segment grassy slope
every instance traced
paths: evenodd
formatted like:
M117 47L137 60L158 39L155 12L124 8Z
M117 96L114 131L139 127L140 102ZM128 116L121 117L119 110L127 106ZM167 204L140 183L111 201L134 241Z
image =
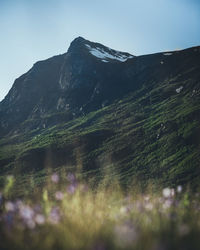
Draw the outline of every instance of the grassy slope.
M122 182L127 184L132 181L132 176L142 180L145 184L146 180L156 181L165 185L191 183L195 186L199 181L199 165L200 125L199 120L200 100L199 84L191 86L190 80L183 81L184 77L178 77L155 85L152 81L152 87L144 86L136 92L102 109L71 121L65 124L61 124L41 131L33 131L22 136L14 136L2 139L0 143L0 165L2 165L2 173L9 172L13 172L13 168L18 170L21 176L21 171L29 173L34 169L38 169L44 174L46 167L75 166L84 171L93 171L99 174L104 174L112 166ZM183 85L182 93L176 93L176 89Z

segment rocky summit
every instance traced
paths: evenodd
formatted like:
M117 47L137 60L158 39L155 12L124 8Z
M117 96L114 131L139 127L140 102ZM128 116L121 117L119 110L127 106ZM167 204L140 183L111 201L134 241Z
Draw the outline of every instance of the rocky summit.
M127 80L126 86L122 85L125 75L129 78L125 71L126 69L122 63L134 57L130 54L116 51L99 44L90 42L80 37L72 41L67 53L42 61L36 63L28 72L17 79L7 96L0 104L0 123L1 125L0 134L4 135L10 132L15 133L19 132L22 124L27 120L31 120L30 129L42 128L47 127L62 121L67 121L93 110L101 108L128 91L131 87ZM61 115L55 119L48 119L47 116L65 111L64 117Z
M141 56L135 56L125 52L116 51L101 44L92 42L78 36L71 44L66 54L59 55L36 63L28 72L16 79L11 89L5 98L0 104L0 165L2 174L15 171L27 172L32 171L41 171L46 167L75 167L80 166L83 172L102 171L112 167L124 183L129 183L130 177L134 176L142 180L151 180L166 183L182 184L187 183L197 185L200 179L200 162L199 158L200 140L200 47L195 47L183 50L165 52Z

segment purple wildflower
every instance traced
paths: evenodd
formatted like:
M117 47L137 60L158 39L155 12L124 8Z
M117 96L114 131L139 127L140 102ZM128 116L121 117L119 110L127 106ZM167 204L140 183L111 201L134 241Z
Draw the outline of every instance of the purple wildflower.
M56 201L57 200L63 200L64 196L64 195L61 191L57 191L55 194Z
M76 180L76 178L74 174L72 173L68 173L67 178L67 179L70 183L74 183Z
M20 217L26 221L27 220L32 220L34 216L34 212L32 208L30 206L26 205L22 205L20 208L19 213Z
M40 213L42 210L41 205L37 204L35 205L34 205L33 209L35 213Z
M17 200L15 203L17 209L19 210L21 206L22 207L23 206L23 202L21 200Z
M13 202L9 201L5 203L5 208L7 212L14 212L16 208L15 204Z
M49 218L48 218L50 223L54 224L58 224L60 220L61 217L59 207L53 207L51 210L50 215L49 213Z
M57 183L59 182L59 177L57 173L54 173L51 177L52 182Z
M70 194L74 194L76 190L77 186L76 184L70 184L67 188L67 192Z

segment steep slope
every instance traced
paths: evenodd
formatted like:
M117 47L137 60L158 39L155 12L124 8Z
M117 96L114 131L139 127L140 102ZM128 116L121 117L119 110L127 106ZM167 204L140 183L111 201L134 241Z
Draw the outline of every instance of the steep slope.
M121 71L124 69L121 62L133 57L127 53L118 52L96 43L92 43L80 37L72 42L67 53L36 63L31 70L17 79L7 96L0 104L0 136L10 132L19 132L20 126L26 120L38 119L39 120L31 125L31 129L41 128L55 124L61 121L66 121L83 114L101 107L118 97L123 92L127 92L127 88L124 88L121 84L122 79ZM59 112L66 112L64 118L61 114L58 122L58 116L50 121L40 122L39 119ZM100 51L96 55L94 51ZM104 59L98 57L102 55Z
M101 45L88 42L80 37L71 44L67 54L50 59L51 70L43 71L44 80L34 84L40 87L43 83L48 90L37 94L32 93L31 106L24 119L13 121L10 114L10 121L15 124L4 130L2 134L10 133L0 140L0 163L2 173L9 172L27 173L35 170L40 171L49 167L61 167L78 168L87 173L92 172L99 176L107 172L118 175L121 181L127 184L132 181L133 176L145 183L148 179L167 185L188 183L197 186L200 179L199 157L200 141L200 47L191 48L186 50L162 53L131 58L131 55L112 51L108 58L109 49ZM8 95L0 105L2 114L9 107L18 107L8 102L17 80ZM45 112L35 112L35 105L44 108ZM46 77L52 73L51 77L46 82ZM55 75L56 68L55 64L59 67ZM64 100L59 102L61 95ZM7 115L3 116L6 122ZM17 104L18 99L14 98ZM38 66L38 70L43 68Z

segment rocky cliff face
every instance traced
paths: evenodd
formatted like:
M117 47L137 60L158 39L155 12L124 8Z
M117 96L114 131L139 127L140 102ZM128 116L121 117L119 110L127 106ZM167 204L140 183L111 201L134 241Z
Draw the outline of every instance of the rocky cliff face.
M27 73L16 79L10 91L6 97L0 104L0 134L3 135L10 132L18 132L21 124L27 120L38 119L42 119L49 115L65 111L66 115L58 121L71 119L89 111L102 107L121 94L121 90L126 92L122 83L122 76L121 72L123 68L122 63L133 57L127 53L118 52L96 43L91 42L79 37L72 42L67 53L42 61L36 63ZM49 126L48 121L41 120L41 122L33 123L31 128ZM57 122L51 120L51 124Z

